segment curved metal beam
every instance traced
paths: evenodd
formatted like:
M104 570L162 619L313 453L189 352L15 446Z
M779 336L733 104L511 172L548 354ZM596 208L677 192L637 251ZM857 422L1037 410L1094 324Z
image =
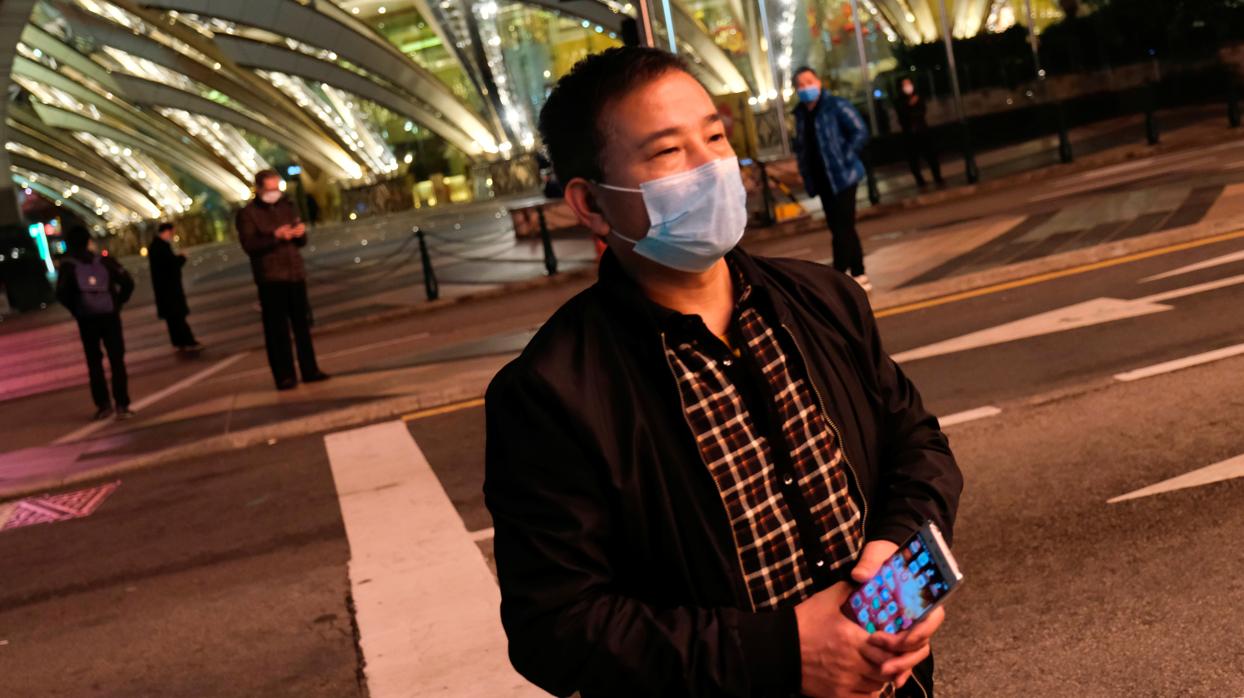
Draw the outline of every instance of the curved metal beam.
M159 217L161 212L158 206L131 188L118 189L101 180L95 179L85 172L80 170L69 169L65 164L48 162L28 157L18 153L9 153L13 165L35 172L56 177L78 186L96 191L114 198L141 215L151 218Z
M309 6L290 0L270 0L260 3L249 3L238 0L141 0L141 4L150 7L200 14L265 29L313 46L329 48L347 60L376 74L385 76L408 93L417 96L443 115L444 120L455 123L486 150L497 146L496 134L466 105L461 102L436 78L379 36L330 3L316 0Z
M71 131L82 131L111 139L123 143L171 166L182 169L210 187L220 192L230 201L240 201L250 197L250 188L248 184L184 145L169 149L166 145L144 134L126 130L85 117L74 112L35 102L35 110L41 120L51 126Z
M93 211L72 198L64 199L61 193L37 181L27 181L26 186L39 193L45 198L52 201L61 200L63 206L72 210L87 222L107 227L108 222ZM23 184L18 177L25 178L16 172L11 172L11 180L19 185ZM115 201L109 204L115 206Z
M348 177L348 173L336 162L312 144L322 146L327 145L299 137L292 129L283 131L240 112L213 101L177 88L130 75L113 74L119 88L118 92L134 103L157 107L165 107L179 109L231 124L278 144L308 161L338 177ZM342 157L350 157L343 151L339 151Z
M36 0L4 0L0 5L0 145L8 139L7 115L11 102L9 94L12 59L17 55L16 47L23 28L27 25ZM14 235L13 230L23 222L18 203L17 194L8 178L0 176L0 240L8 240ZM6 174L9 170L8 152L0 146L0 175ZM18 235L25 234L19 230Z
M417 102L360 75L335 65L289 49L235 36L220 35L215 38L221 48L234 62L246 67L271 70L329 84L369 100L423 124L455 146L470 155L478 154L480 149L470 135Z

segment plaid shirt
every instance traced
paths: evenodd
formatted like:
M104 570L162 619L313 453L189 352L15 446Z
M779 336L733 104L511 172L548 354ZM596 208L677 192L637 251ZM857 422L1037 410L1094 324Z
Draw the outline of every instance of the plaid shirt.
M857 558L863 544L863 517L848 488L848 467L836 433L823 409L796 351L788 354L774 329L752 301L752 290L735 276L740 289L733 328L737 355L709 334L697 317L699 331L680 332L678 338L664 335L666 356L676 378L686 417L695 437L702 457L715 482L728 516L754 611L796 604L827 585Z

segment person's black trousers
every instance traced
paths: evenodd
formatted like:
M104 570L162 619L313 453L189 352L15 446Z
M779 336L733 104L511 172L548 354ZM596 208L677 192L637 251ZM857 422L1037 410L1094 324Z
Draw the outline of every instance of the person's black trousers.
M174 317L165 317L170 339L173 346L180 348L194 346L198 343L189 326L185 316L178 316Z
M820 196L828 227L832 235L833 265L835 269L853 276L859 276L865 273L863 249L856 227L856 200L858 183L836 193L827 191Z
M264 282L258 284L268 361L277 385L296 378L290 335L292 329L300 369L303 379L320 374L315 355L310 330L310 314L305 282Z
M904 143L910 169L918 185L923 187L926 183L922 175L921 162L922 157L926 161L935 182L940 185L943 181L940 168L939 154L927 134L922 135L909 135L904 137Z
M92 397L97 408L103 409L111 406L113 401L118 409L129 407L128 380L124 358L125 349L121 319L118 313L103 316L78 318L78 326L85 353ZM109 395L108 384L103 365L103 357L105 350L109 360L112 385L112 401Z

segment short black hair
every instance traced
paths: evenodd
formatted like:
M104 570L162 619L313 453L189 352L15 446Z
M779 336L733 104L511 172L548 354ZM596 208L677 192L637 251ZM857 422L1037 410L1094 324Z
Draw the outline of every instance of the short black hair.
M280 173L273 169L264 169L256 173L254 179L254 185L256 189L260 189L265 181L271 178L281 178Z
M86 249L91 241L91 235L89 231L85 226L79 225L74 225L66 230L64 237L66 245L69 250L77 251Z
M163 222L158 225L157 232L159 234L165 233L163 232L174 229L174 224L170 222Z
M791 75L792 85L797 80L800 75L806 72L813 73L820 80L820 76L812 67L805 65L800 65Z
M599 124L600 117L609 105L636 89L672 71L680 71L692 76L688 66L680 57L663 50L647 47L626 46L613 48L584 58L559 80L549 96L539 116L539 131L557 178L563 184L580 177L592 181L599 181L603 178L600 156L605 140Z

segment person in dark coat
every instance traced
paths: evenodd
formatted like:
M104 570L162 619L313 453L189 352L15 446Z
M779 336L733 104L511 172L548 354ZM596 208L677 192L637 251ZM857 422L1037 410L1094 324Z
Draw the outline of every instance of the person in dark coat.
M307 295L305 266L299 249L306 245L306 229L293 202L282 192L280 175L273 169L258 172L255 179L256 197L238 212L236 221L239 243L249 256L261 306L268 361L278 390L294 389L298 384L290 338L291 327L303 382L325 381L329 376L318 368L310 330L311 314Z
M189 310L182 283L182 268L186 262L186 256L173 251L174 225L168 222L160 224L156 236L148 247L148 258L158 317L166 321L171 342L179 351L200 351L203 347L196 339L186 320Z
M794 72L793 79L800 103L793 111L795 124L793 147L800 173L808 195L820 198L828 227L832 235L833 265L835 269L848 274L867 291L872 291L872 286L865 270L864 252L856 225L856 199L859 182L865 178L865 168L860 156L870 137L869 130L858 111L847 101L831 94L825 90L817 73L805 65Z
M900 84L901 94L897 96L894 106L903 135L904 147L908 158L909 166L918 186L922 188L928 185L923 176L920 162L922 158L926 161L937 187L945 186L941 173L939 158L934 142L930 135L926 115L927 109L925 101L917 92L912 79L904 78Z
M115 414L117 419L127 419L135 415L131 408L124 354L125 350L120 310L133 294L134 282L128 272L113 258L95 253L92 248L91 234L84 226L69 228L65 236L67 251L60 261L56 291L57 300L68 309L77 322L86 360L92 397L96 407L95 420L105 419ZM112 393L110 398L103 363L103 353L107 352L111 373Z
M866 293L843 273L809 261L753 257L737 246L747 227L747 197L738 162L712 98L679 57L653 48L625 47L592 54L561 79L540 113L539 129L578 221L608 244L597 282L558 309L516 359L497 373L486 393L485 502L492 516L501 616L512 664L522 675L553 695L598 698L649 696L765 698L865 696L933 696L931 642L946 612L940 608L911 628L870 633L840 611L846 598L928 519L951 537L963 478L936 418L925 409L916 387L884 350Z

